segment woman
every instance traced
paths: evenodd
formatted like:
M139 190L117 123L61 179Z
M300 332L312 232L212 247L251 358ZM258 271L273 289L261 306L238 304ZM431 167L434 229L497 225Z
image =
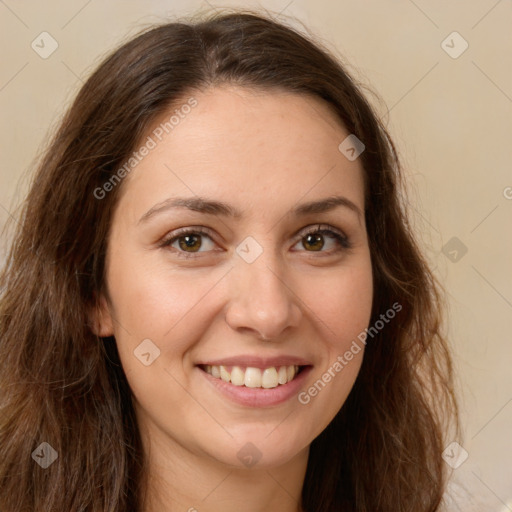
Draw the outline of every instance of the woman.
M191 23L171 23L152 28L120 47L100 65L81 89L40 164L25 205L23 218L1 279L1 415L0 510L167 511L433 511L440 510L447 475L441 455L450 418L457 422L450 355L441 331L440 289L410 231L400 192L400 168L394 144L354 82L328 51L278 21L248 12L234 12Z

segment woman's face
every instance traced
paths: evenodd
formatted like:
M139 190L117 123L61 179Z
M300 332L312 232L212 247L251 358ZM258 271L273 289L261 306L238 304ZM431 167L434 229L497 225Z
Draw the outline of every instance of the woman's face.
M326 105L319 100L290 93L253 91L226 85L193 95L198 104L190 108L175 107L159 120L141 143L150 148L122 182L123 189L113 217L106 264L108 298L98 319L100 336L115 335L121 361L132 391L139 425L152 444L171 455L183 450L196 456L240 467L273 467L306 453L311 441L327 426L345 402L360 368L364 351L352 350L352 359L343 357L369 323L372 301L372 270L364 217L363 171L359 159L347 159L337 146L349 135ZM180 120L166 131L162 127L177 108Z

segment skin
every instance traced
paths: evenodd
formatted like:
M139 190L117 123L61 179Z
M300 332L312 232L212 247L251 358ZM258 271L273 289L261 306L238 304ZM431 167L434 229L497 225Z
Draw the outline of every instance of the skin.
M115 335L121 361L134 397L136 412L150 466L149 499L144 512L169 511L298 511L310 445L342 407L356 379L365 350L361 351L305 406L295 396L279 406L257 408L233 404L214 388L195 363L237 355L291 355L305 358L313 364L302 391L316 382L369 324L373 294L371 261L365 226L363 172L359 159L350 162L337 148L349 134L326 104L316 98L276 91L258 91L229 85L194 93L198 105L127 175L113 218L106 260L107 295L101 297L101 307L95 319L98 335ZM196 212L183 208L166 209L141 222L144 214L170 197L196 195L226 202L243 211L242 219ZM344 196L358 207L361 215L342 205L328 212L298 217L289 213L296 205L334 195ZM181 227L209 227L213 236L200 236L201 247L189 250L190 259L177 257L187 251L178 241L164 248L158 243ZM344 249L330 235L320 235L322 243L304 240L303 228L314 227L326 223L347 235L353 246ZM241 258L235 248L249 235L264 249L252 264ZM160 355L147 367L134 354L135 348L148 338L160 349ZM249 469L238 460L237 453L248 441L257 447L262 458ZM154 126L170 116L167 112Z

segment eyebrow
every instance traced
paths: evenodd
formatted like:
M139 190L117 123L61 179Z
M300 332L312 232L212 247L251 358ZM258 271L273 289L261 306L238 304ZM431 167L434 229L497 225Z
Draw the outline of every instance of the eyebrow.
M174 208L186 208L193 211L206 214L229 217L236 219L242 219L243 215L242 211L231 205L222 201L212 200L198 196L193 197L176 197L167 199L162 202L155 205L149 210L139 219L139 223L148 221L151 218L158 214ZM357 214L360 221L363 217L363 213L359 207L353 202L344 196L330 196L321 199L300 204L291 210L291 214L297 216L305 216L309 214L316 214L329 212L338 207L344 207L352 211Z

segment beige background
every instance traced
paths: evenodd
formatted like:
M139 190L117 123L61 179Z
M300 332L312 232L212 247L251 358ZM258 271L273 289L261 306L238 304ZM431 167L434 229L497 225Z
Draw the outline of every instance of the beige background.
M456 354L463 405L465 437L462 443L470 456L454 473L454 481L466 487L481 503L475 510L512 511L511 427L512 423L512 342L512 269L512 221L512 2L505 0L440 1L412 0L377 1L274 0L261 3L267 9L300 19L322 40L350 62L349 70L378 93L384 102L376 103L400 148L411 184L410 211L421 234L429 257L448 290L450 302L450 332ZM0 225L10 216L17 217L16 207L26 191L28 173L48 134L87 75L107 50L144 26L171 16L192 14L199 8L211 9L207 2L172 0L148 1L48 0L44 2L0 0L0 35L3 48L0 85L2 167L0 173ZM42 31L48 31L60 46L48 59L42 59L31 47L31 43ZM470 46L457 58L450 57L440 44L455 30ZM446 43L454 53L462 48L463 40L450 35ZM211 0L210 6L259 6L256 2L219 3ZM460 259L460 249L445 244L455 236L468 250ZM450 510L468 510L462 497L451 505ZM7 238L4 233L0 247L0 257L3 262Z

